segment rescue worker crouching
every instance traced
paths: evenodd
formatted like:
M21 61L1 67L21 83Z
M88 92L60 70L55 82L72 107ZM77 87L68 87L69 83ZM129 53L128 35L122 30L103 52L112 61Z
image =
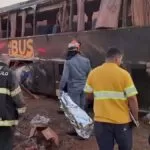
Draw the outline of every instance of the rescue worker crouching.
M18 125L19 113L21 113L25 112L26 106L25 108L25 103L24 103L22 94L21 89L18 82L14 72L8 67L10 60L9 56L6 54L2 54L0 57L0 97L1 101L0 110L0 149L3 150L12 150L13 148L13 127L17 125Z
M60 83L60 87L59 88L60 92L60 96L63 90L64 92L65 87L67 87L67 92L68 94L71 98L78 106L84 110L85 110L86 103L85 102L85 94L83 90L86 82L87 77L91 69L91 67L89 59L86 58L81 55L80 49L81 43L80 43L74 39L72 42L68 44L68 51L65 64L64 63L64 68L62 76Z

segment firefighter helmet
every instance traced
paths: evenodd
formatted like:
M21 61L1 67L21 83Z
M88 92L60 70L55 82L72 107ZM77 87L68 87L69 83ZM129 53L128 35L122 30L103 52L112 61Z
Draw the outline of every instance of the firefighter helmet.
M80 43L76 40L72 40L68 45L68 49L73 51L77 50L75 51L79 51L80 45Z

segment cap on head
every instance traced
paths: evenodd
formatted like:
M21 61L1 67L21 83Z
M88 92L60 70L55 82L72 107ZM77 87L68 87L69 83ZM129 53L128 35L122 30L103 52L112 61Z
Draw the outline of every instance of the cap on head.
M80 43L76 40L72 40L68 45L68 50L73 51L79 51L81 43Z

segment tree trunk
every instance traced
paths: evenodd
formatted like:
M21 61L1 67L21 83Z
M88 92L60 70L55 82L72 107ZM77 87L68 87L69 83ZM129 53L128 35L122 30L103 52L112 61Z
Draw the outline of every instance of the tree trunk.
M85 17L84 19L85 15L85 0L77 0L77 8L78 20L77 27L77 31L84 31L85 29Z
M109 28L114 28L118 27L118 21L120 12L121 4L122 0L101 0L99 12L96 24L96 28L104 27Z

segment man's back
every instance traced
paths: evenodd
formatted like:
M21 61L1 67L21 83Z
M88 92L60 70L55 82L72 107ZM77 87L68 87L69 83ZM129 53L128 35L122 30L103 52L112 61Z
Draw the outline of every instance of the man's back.
M127 98L125 92L125 88L130 87L128 86L132 85L132 81L128 81L130 77L129 73L126 71L117 66L116 64L112 63L106 63L101 66L96 68L90 73L89 77L89 81L88 81L91 87L93 88L94 92L94 99L95 97L94 105L95 119L96 121L112 123L120 124L122 123L126 123L130 122L129 110L128 105ZM130 83L129 84L129 85L126 84Z
M67 61L68 71L69 69L69 74L68 89L71 90L83 90L83 89L85 85L86 79L91 68L90 63L90 61L86 58L78 54L71 59Z
M94 122L94 126L96 139L100 150L114 150L114 140L118 145L118 150L132 150L132 128L130 122L131 122L130 113L131 112L133 117L138 125L138 104L136 96L137 95L137 91L135 87L132 79L129 73L119 67L121 65L123 57L123 53L116 48L110 48L106 54L105 62L102 66L98 67L92 71L88 76L86 84L84 90L87 94L87 99L93 99L94 95L94 117L95 115Z

